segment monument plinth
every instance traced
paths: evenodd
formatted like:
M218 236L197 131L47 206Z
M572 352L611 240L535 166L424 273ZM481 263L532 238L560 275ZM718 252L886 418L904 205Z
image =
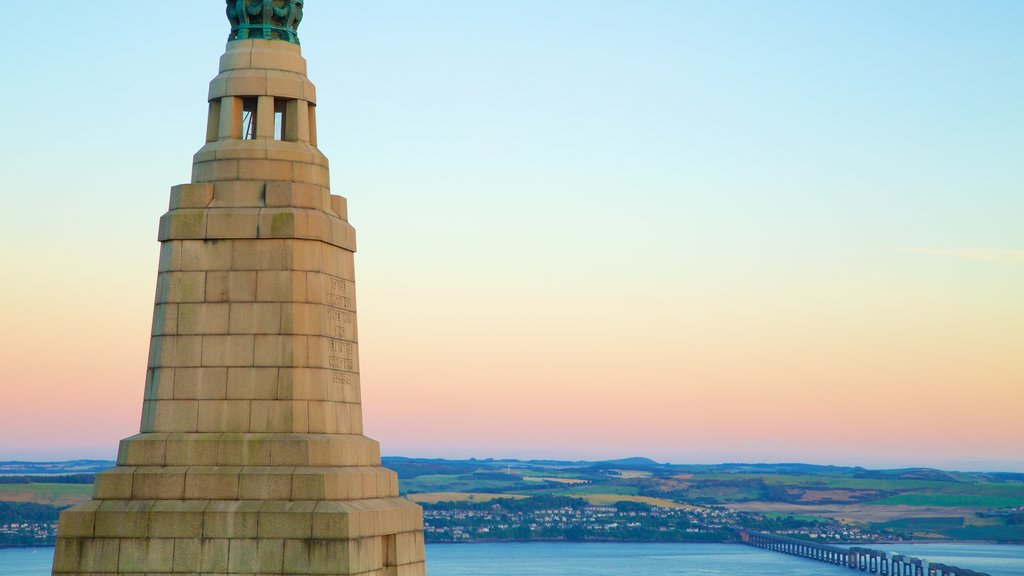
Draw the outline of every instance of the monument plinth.
M116 468L98 475L92 500L62 513L53 568L54 575L168 574L417 576L425 574L421 508L399 497L396 474L381 467L379 445L362 433L353 255L356 247L344 197L330 195L328 161L317 148L315 88L308 78L295 31L302 16L301 0L227 0L232 32L216 78L210 83L207 144L194 155L192 183L172 188L169 210L160 220L161 255L140 434L121 441Z

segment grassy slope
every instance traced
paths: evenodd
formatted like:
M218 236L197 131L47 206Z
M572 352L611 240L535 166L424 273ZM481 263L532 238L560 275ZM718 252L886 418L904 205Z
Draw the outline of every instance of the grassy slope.
M72 484L0 484L0 501L17 502L27 502L59 506L73 505L89 499L92 493L92 485Z

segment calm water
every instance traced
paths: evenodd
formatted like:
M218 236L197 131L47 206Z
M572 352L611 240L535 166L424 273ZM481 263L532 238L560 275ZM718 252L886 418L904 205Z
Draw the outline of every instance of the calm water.
M639 574L646 576L824 576L856 573L848 569L794 558L738 545L692 544L637 544L504 543L471 545L432 545L427 547L429 576L633 576ZM890 550L989 573L993 576L1024 576L1024 546L948 545L913 545L909 546L891 546ZM0 576L49 576L53 548L0 550Z

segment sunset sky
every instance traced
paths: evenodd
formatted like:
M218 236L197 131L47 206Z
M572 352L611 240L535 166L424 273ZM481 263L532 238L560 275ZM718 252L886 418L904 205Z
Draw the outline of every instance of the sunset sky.
M367 430L389 456L593 459L641 456L679 463L795 461L847 465L1024 471L1024 2L913 0L760 1L620 0L308 0L300 35L318 93L319 145L332 161L332 191L347 197L360 242L357 266L363 393ZM5 30L0 105L4 111L0 314L0 459L114 458L118 439L138 432L158 256L157 227L172 185L189 181L192 155L205 140L206 93L229 31L221 0L122 3L96 9L24 8Z

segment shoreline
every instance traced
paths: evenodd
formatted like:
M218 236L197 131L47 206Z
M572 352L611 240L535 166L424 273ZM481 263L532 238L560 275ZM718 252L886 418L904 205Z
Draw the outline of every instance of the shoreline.
M428 542L424 545L465 545L469 546L483 544L531 544L535 543L556 544L639 544L672 545L746 545L738 541L670 541L634 540L596 540L570 541L562 539L536 539L532 540L477 540L469 542ZM909 541L894 543L858 543L854 542L838 543L828 543L837 546L858 546L883 548L889 546L907 546L950 545L968 546L973 545L998 546L1024 546L1024 542L972 541L952 540L950 541ZM54 549L54 544L37 544L35 545L0 545L1 550Z

